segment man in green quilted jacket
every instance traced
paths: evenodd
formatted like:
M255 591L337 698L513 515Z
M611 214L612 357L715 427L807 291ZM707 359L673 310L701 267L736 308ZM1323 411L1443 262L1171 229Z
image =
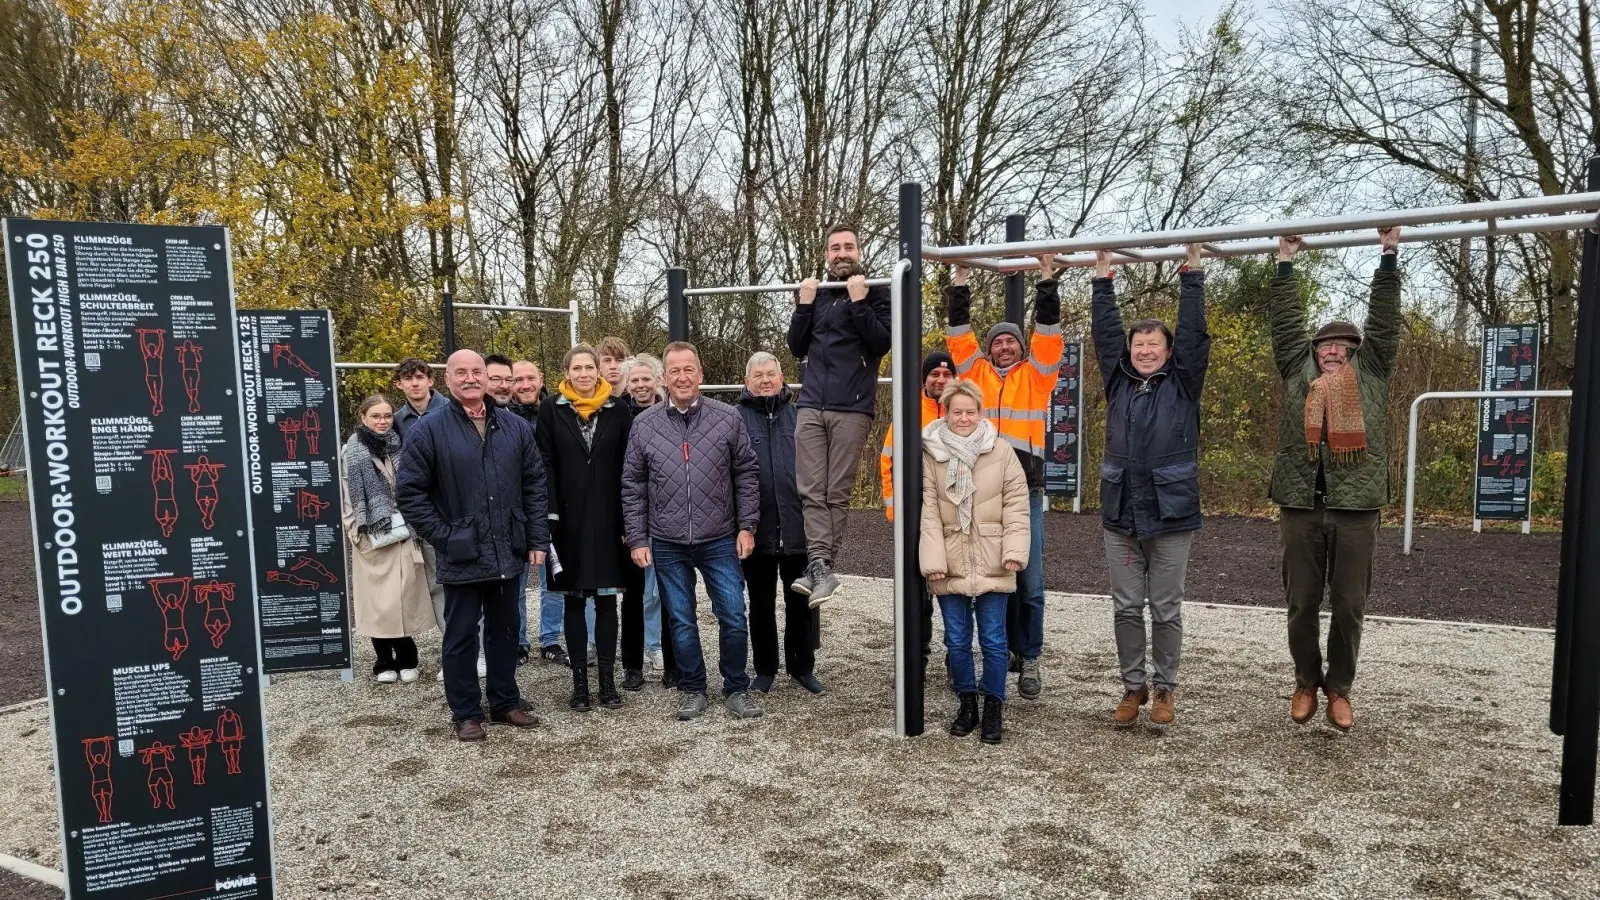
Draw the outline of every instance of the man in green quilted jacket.
M1294 722L1304 724L1317 713L1319 687L1327 695L1327 720L1343 731L1354 725L1349 696L1354 679L1366 600L1370 589L1381 507L1387 504L1387 404L1402 324L1397 256L1400 228L1379 229L1382 257L1372 281L1365 328L1346 322L1332 321L1310 336L1303 306L1292 262L1303 241L1297 236L1279 238L1278 272L1269 293L1274 359L1283 382L1283 411L1271 491L1272 500L1280 506L1284 588L1288 610L1288 639L1297 679L1290 710ZM1319 611L1326 588L1332 612L1325 667L1319 632Z

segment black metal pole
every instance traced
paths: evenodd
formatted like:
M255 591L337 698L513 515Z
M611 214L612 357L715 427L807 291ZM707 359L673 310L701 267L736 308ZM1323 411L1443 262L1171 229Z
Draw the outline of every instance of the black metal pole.
M669 341L689 341L689 321L687 299L684 293L687 287L688 273L686 269L674 267L667 270L667 306Z
M444 336L444 354L447 358L456 351L456 338L454 316L453 296L450 284L447 279L442 296L442 317Z
M1582 365L1600 349L1600 284L1595 267L1581 270L1575 360L1583 376L1574 375L1572 404L1575 427L1581 420L1582 430L1574 433L1569 444L1568 481L1578 479L1577 504L1566 508L1564 530L1570 527L1576 513L1576 533L1571 559L1563 559L1563 572L1572 563L1566 614L1566 696L1558 823L1562 825L1589 825L1593 824L1597 755L1600 746L1600 522L1594 513L1600 509L1600 462L1589 449L1600 447L1600 371L1592 364ZM1589 185L1600 185L1600 159L1590 160ZM1591 231L1585 233L1585 259L1592 259L1597 236Z
M900 615L904 626L904 644L899 655L902 667L897 676L905 686L905 735L918 736L924 732L924 689L922 649L927 636L922 634L922 605L926 588L919 569L917 549L920 539L922 464L922 447L920 429L921 385L916 373L920 373L923 331L922 310L922 186L917 183L902 183L899 190L899 243L897 259L909 260L910 266L902 281L901 331L898 342L899 370L903 376L892 388L899 393L904 414L892 423L897 447L901 448L902 484L906 487L895 496L895 536L904 549L901 571L895 574L903 586Z
M1022 328L1025 313L1024 292L1024 273L1016 272L1004 277L1005 320ZM1008 242L1024 241L1026 217L1021 214L1007 215L1005 222L1005 237Z
M1570 654L1574 580L1577 573L1578 532L1582 509L1583 462L1586 446L1587 409L1575 395L1570 406L1567 465L1556 613L1555 647L1550 712L1550 729L1557 735L1565 734ZM1592 348L1594 344L1585 344L1587 324L1596 319L1590 312L1600 309L1600 270L1600 238L1592 231L1586 231L1583 236L1579 286L1578 333L1574 346ZM1591 383L1594 368L1592 352L1580 351L1575 355L1573 385ZM1600 189L1600 158L1589 162L1588 190Z

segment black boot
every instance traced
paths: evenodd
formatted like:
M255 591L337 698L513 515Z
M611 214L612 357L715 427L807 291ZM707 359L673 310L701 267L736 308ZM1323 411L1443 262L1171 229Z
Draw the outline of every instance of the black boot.
M586 666L575 666L571 668L573 683L572 692L569 699L569 706L572 710L586 712L592 710Z
M608 709L618 708L623 704L614 681L614 668L607 666L602 666L599 670L598 699L601 706Z
M960 704L958 712L948 731L953 737L967 737L978 725L978 713L977 694L973 692L959 694Z
M985 695L983 705L981 739L984 744L1001 744L1003 731L1002 724L1002 715L1003 701L993 696Z

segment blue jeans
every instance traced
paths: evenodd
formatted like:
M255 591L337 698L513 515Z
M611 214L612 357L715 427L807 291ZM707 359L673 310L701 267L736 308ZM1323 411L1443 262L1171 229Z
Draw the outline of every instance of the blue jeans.
M654 651L660 650L662 645L661 610L661 600L654 567L645 568L645 584L643 598L644 643L647 650Z
M1006 610L1008 594L992 592L974 598L961 595L942 595L938 596L944 623L944 636L950 670L957 693L971 693L980 690L976 681L972 649L974 614L983 661L981 693L1004 701L1008 664L1008 652L1006 636Z
M558 593L551 592L548 588L548 572L545 566L540 566L540 583L541 589L539 615L539 647L555 646L561 643L564 625L564 598Z
M1029 499L1030 515L1030 546L1028 564L1018 573L1016 593L1018 628L1011 636L1021 657L1028 660L1037 659L1043 652L1044 595L1043 556L1044 546L1044 492L1030 491Z
M652 542L653 563L660 592L671 622L671 636L680 677L679 689L686 693L707 693L707 674L701 646L695 599L696 569L704 575L714 614L719 624L719 662L724 696L748 690L750 680L746 667L748 652L748 631L744 595L744 581L733 535L701 543L685 544L657 539Z

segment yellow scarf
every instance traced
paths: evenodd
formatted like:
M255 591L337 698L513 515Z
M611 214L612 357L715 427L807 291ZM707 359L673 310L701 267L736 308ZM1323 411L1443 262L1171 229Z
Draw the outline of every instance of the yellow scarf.
M587 398L580 396L564 379L560 384L559 389L560 393L574 408L580 417L581 421L587 422L594 413L611 398L611 385L601 378L593 395Z

